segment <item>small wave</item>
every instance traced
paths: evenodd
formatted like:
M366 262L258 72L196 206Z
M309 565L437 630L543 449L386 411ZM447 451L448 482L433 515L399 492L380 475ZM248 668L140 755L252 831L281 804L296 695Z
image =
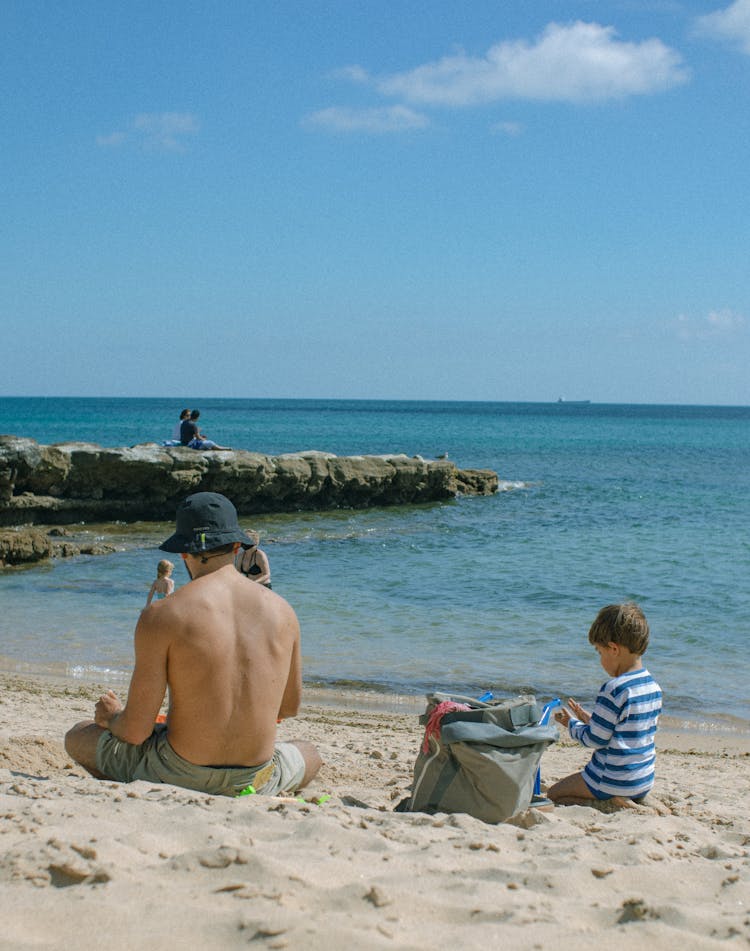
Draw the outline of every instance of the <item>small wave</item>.
M701 716L696 714L687 713L683 715L661 716L659 720L659 727L670 732L684 732L700 734L729 734L739 736L747 736L750 731L750 724L742 718L726 714L712 714L708 716Z
M66 672L72 679L87 681L106 679L108 681L127 682L131 674L127 671L93 665L73 665L67 667Z
M498 492L503 492L521 489L530 488L532 484L523 481L499 480L498 485Z

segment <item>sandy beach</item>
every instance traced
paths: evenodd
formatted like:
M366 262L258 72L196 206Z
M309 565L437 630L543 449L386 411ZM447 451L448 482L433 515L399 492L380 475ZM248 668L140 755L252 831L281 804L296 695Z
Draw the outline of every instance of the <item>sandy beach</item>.
M750 734L660 731L657 784L646 804L613 812L581 806L529 811L495 827L469 817L393 813L393 806L407 794L421 731L416 717L424 705L421 697L386 700L367 694L335 695L308 688L300 717L281 725L281 738L307 737L319 745L326 763L305 799L330 797L321 802L255 797L228 799L142 782L126 785L92 779L70 761L61 744L66 727L92 713L100 687L0 674L1 949L188 948L425 949L437 946L595 949L640 941L657 948L721 948L750 945L750 825L746 813L750 790ZM543 755L542 776L548 783L583 766L587 752L563 739Z

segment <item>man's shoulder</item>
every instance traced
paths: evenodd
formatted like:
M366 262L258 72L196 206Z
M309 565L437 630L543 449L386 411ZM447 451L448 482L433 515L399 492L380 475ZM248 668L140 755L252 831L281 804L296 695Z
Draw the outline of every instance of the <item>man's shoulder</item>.
M247 575L235 569L238 578L241 583L239 590L242 596L252 600L253 604L262 612L279 616L288 615L297 618L293 607L283 596L262 584L259 584Z
M266 624L270 624L280 628L291 626L299 629L299 622L295 611L291 604L280 594L252 580L238 571L237 576L241 584L240 589L242 601L255 616L263 618Z

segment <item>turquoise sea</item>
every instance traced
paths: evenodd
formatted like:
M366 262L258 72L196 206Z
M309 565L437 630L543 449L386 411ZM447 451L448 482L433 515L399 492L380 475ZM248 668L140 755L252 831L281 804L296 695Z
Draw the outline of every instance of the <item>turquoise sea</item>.
M432 688L505 696L530 689L541 698L573 696L590 703L605 676L587 639L588 627L601 605L627 599L639 601L650 622L653 642L644 659L665 693L665 719L704 728L750 729L748 642L750 638L750 407L296 400L0 398L0 431L46 443L79 440L117 447L169 438L182 406L199 407L204 431L221 444L272 454L317 448L341 455L395 453L433 457L446 453L461 467L493 468L500 474L502 491L491 498L461 498L444 504L242 518L243 525L259 530L272 566L274 588L292 603L301 622L306 681L417 696ZM172 530L169 525L140 524L115 527L116 554L60 560L41 567L0 571L0 665L3 669L97 680L121 689L131 672L133 628L159 561L158 543ZM103 534L101 526L77 526L81 535ZM174 573L178 585L188 581L179 562Z

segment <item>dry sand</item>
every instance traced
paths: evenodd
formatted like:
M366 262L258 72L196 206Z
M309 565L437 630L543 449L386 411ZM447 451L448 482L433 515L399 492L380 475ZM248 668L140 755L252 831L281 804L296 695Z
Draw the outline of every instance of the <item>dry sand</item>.
M421 733L416 717L423 698L393 702L389 710L366 695L349 694L336 706L325 693L307 690L302 716L281 725L281 738L307 737L319 745L326 763L305 796L331 795L323 804L257 797L228 799L142 782L127 785L94 780L72 764L61 746L66 728L91 714L101 689L0 673L0 949L221 949L425 949L437 947L535 949L606 949L642 943L652 948L697 949L750 946L750 735L659 732L658 782L648 804L610 813L582 806L530 811L494 827L469 817L393 813L393 805L407 794ZM563 740L544 753L542 777L549 782L583 766L587 752Z

